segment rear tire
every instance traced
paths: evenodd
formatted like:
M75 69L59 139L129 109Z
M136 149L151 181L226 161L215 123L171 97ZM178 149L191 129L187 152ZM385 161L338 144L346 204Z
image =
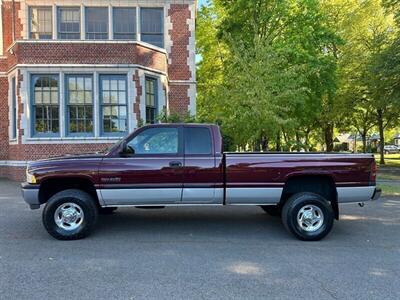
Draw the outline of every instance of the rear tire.
M83 191L75 189L69 189L60 192L52 196L47 202L42 214L42 218L43 224L49 234L59 240L74 240L81 239L88 236L94 228L97 220L98 212L97 206L92 196Z
M260 206L268 215L276 217L280 217L282 212L281 207L280 207L276 205L262 205L264 206Z
M298 239L306 241L315 241L320 240L326 236L331 230L333 226L334 214L332 207L328 201L320 195L312 193L298 193L290 197L285 204L282 211L282 221L286 229L297 237Z

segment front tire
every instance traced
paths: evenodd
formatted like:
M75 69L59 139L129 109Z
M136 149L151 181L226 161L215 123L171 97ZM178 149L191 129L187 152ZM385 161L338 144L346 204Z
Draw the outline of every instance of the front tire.
M74 240L81 239L88 236L94 228L98 217L98 209L92 196L83 191L75 189L69 189L60 192L52 196L48 201L43 211L42 216L43 224L49 234L59 240Z
M320 240L326 236L332 229L334 220L334 213L332 207L328 201L320 195L312 193L298 193L290 197L285 204L282 211L282 221L286 229L297 237L298 239L306 241L315 241Z

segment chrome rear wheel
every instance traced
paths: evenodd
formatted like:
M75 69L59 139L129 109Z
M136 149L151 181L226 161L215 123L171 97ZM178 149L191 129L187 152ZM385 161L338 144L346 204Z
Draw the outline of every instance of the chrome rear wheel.
M324 220L324 215L322 211L318 206L312 205L304 205L299 211L297 215L297 220L298 224L302 230L309 232L314 232L318 230L322 227Z

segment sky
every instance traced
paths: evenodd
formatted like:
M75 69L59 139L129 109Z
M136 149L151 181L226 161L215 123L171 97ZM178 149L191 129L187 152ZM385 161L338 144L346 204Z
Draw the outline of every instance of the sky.
M199 9L201 6L206 4L207 0L198 0L198 5Z

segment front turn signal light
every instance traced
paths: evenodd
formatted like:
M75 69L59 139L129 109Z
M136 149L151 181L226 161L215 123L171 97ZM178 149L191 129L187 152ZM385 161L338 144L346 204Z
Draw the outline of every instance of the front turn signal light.
M26 175L26 179L27 183L32 184L36 184L36 179L34 175L30 174L27 172Z

